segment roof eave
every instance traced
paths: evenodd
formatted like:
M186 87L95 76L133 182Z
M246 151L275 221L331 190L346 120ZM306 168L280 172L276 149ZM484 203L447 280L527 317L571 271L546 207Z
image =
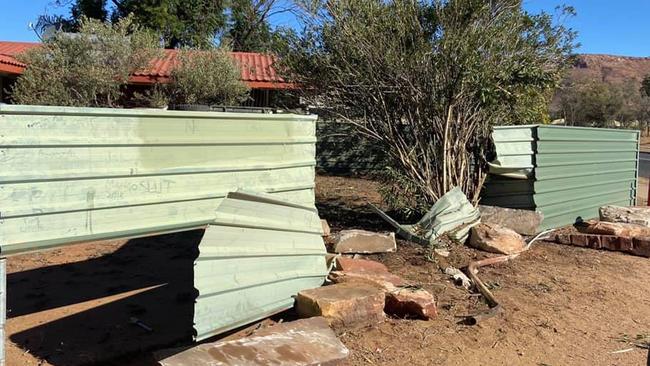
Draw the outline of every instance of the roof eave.
M4 74L8 74L12 76L17 76L23 73L25 69L23 66L11 65L13 64L0 63L0 73Z
M298 88L295 83L280 82L266 81L244 81L248 87L252 89L275 90L281 89L284 90L293 90ZM170 78L167 76L158 76L138 75L134 75L129 78L129 84L134 85L144 85L165 84L170 82Z
M261 81L244 81L251 89L260 89L275 90L279 89L288 90L293 90L298 89L297 85L294 83L281 82Z
M294 83L267 81L244 81L249 88L263 90L293 90L298 89L297 85ZM132 75L129 79L129 85L144 85L165 84L170 82L170 78L167 76L141 75ZM4 74L12 76L18 76L24 72L25 67L0 63L0 74Z

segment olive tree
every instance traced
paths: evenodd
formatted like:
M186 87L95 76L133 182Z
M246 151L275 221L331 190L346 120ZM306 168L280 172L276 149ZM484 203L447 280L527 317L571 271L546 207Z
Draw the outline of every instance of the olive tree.
M114 24L103 22L95 19L81 18L78 33L69 33L58 31L44 41L42 45L18 55L18 59L27 65L26 71L17 79L12 91L12 97L16 103L25 104L76 106L115 107L122 95L122 86L127 83L130 74L147 66L151 60L159 54L160 50L155 36L133 25L131 18L125 18Z
M563 9L555 16L544 13L534 15L522 10L521 0L330 0L321 2L305 1L301 18L305 31L289 33L281 55L280 68L287 77L300 84L306 100L327 108L341 119L356 126L358 132L380 144L387 151L390 176L388 198L409 197L411 204L426 208L455 186L459 187L476 203L484 180L490 127L495 124L536 123L546 120L548 102L566 67L573 47L574 33L561 24L561 14L571 14L573 9Z
M208 50L181 50L178 55L176 64L171 73L170 83L167 87L169 96L173 104L237 104L243 101L248 97L249 89L247 85L241 81L241 69L232 58L229 48L224 46Z

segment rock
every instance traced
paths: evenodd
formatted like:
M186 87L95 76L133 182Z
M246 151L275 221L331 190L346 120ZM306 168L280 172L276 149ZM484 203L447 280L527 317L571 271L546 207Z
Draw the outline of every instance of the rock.
M494 206L489 206L479 205L478 208L481 215L481 222L487 224L496 224L511 229L520 234L532 236L539 232L539 227L543 220L543 214L540 212L528 210L505 208Z
M514 254L522 251L526 245L521 235L520 235L513 230L494 224L488 224L482 223L473 227L472 228L469 242L472 247L494 253L505 254Z
M340 271L358 272L383 273L388 273L388 268L381 263L375 261L362 259L356 259L344 257L336 257L336 269Z
M229 341L220 341L202 344L186 350L174 350L174 354L159 361L162 366L209 366L213 365L236 366L245 365L249 366L258 365L336 365L348 357L349 351L337 338L325 319L321 317L315 317L275 325L258 331L251 336Z
M424 319L430 319L437 315L435 300L432 294L425 290L410 286L400 277L387 272L362 272L336 271L331 273L329 278L336 283L362 283L366 285L370 285L380 289L385 293L385 304L384 311L389 314L403 317L408 315Z
M321 223L323 232L322 236L326 237L331 235L331 232L330 227L328 223L325 219L321 219Z
M333 236L332 245L333 251L336 253L373 253L396 252L396 247L395 234L391 233L385 234L372 232L361 230L343 230Z
M389 314L401 317L414 316L426 320L431 319L437 316L437 310L435 300L432 294L425 290L417 288L403 287L399 287L386 293L385 304L384 311Z
M650 237L636 237L638 238L634 238L632 251L630 252L636 255L650 258Z
M587 226L583 230L588 233L595 234L613 235L631 238L639 237L650 236L650 227L648 227L626 223L620 223L601 221L586 221Z
M338 329L376 323L384 320L385 316L383 311L384 305L384 292L376 286L358 282L351 282L331 285L299 292L296 299L296 311L302 317L323 316L333 328Z
M388 272L384 273L378 272L373 273L371 272L339 271L334 271L329 274L329 279L335 283L351 283L360 282L375 286L382 289L384 291L389 291L396 287L408 285L401 277Z
M650 207L624 207L607 205L599 208L600 221L619 223L626 223L638 225L646 227L650 227Z

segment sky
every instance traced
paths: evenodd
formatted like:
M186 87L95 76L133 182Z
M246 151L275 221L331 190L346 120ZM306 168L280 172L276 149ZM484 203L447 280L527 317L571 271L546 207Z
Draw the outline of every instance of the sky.
M567 25L578 31L578 41L582 45L576 52L585 53L611 54L631 56L650 56L650 23L647 18L650 13L650 0L524 0L524 7L531 12L538 12L542 10L554 12L555 7L561 4L573 6L577 12L577 16L567 21ZM27 26L31 22L36 22L37 16L47 11L49 14L68 13L67 9L63 9L52 6L53 0L0 0L2 7L0 14L0 40L25 41L38 41L36 34Z

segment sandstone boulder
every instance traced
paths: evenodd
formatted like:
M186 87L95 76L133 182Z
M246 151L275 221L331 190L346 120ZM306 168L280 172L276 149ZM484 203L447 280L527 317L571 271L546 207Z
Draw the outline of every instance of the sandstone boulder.
M431 319L437 316L437 309L435 300L432 294L423 289L406 287L398 287L390 291L386 292L385 312L389 314L404 317L412 316L426 320Z
M513 230L494 224L488 224L482 223L473 227L472 228L469 242L472 247L493 253L506 254L511 254L518 253L524 250L526 244L522 236Z
M630 238L650 236L650 227L633 224L601 221L587 221L583 230L588 233L595 234L612 235L626 237Z
M362 230L344 230L332 236L332 248L335 253L375 253L396 252L396 242L394 233L378 233Z
M227 341L220 341L201 344L186 350L174 350L169 357L157 357L162 366L216 365L233 366L250 365L299 365L303 366L330 365L336 365L348 357L349 351L340 341L329 327L327 321L321 317L315 317L275 325L261 330L248 337Z
M384 306L384 292L379 288L369 284L354 282L330 285L318 288L300 291L296 298L296 311L302 317L323 316L332 328L337 329L348 327L354 327L381 322L385 317L383 310Z
M389 272L383 273L374 272L376 273L349 271L334 271L330 273L329 278L333 283L354 283L358 282L376 286L384 291L388 291L399 286L405 286L408 284L402 278Z
M357 259L340 256L336 258L336 269L340 271L357 272L384 273L388 273L388 268L384 265L382 263L370 260L362 259Z
M415 317L427 320L437 316L437 310L435 300L432 294L423 289L407 284L405 280L398 276L387 272L365 272L343 271L336 271L331 273L329 278L336 283L361 283L379 288L385 295L385 304L384 311L389 314L403 317L408 316Z
M650 207L624 207L607 205L599 208L600 221L604 221L618 223L626 223L638 225L646 227L650 227Z
M540 212L528 210L505 208L494 206L489 206L479 205L478 208L481 215L481 222L487 224L496 224L511 229L520 234L532 236L539 232L539 228L543 220L543 214Z

